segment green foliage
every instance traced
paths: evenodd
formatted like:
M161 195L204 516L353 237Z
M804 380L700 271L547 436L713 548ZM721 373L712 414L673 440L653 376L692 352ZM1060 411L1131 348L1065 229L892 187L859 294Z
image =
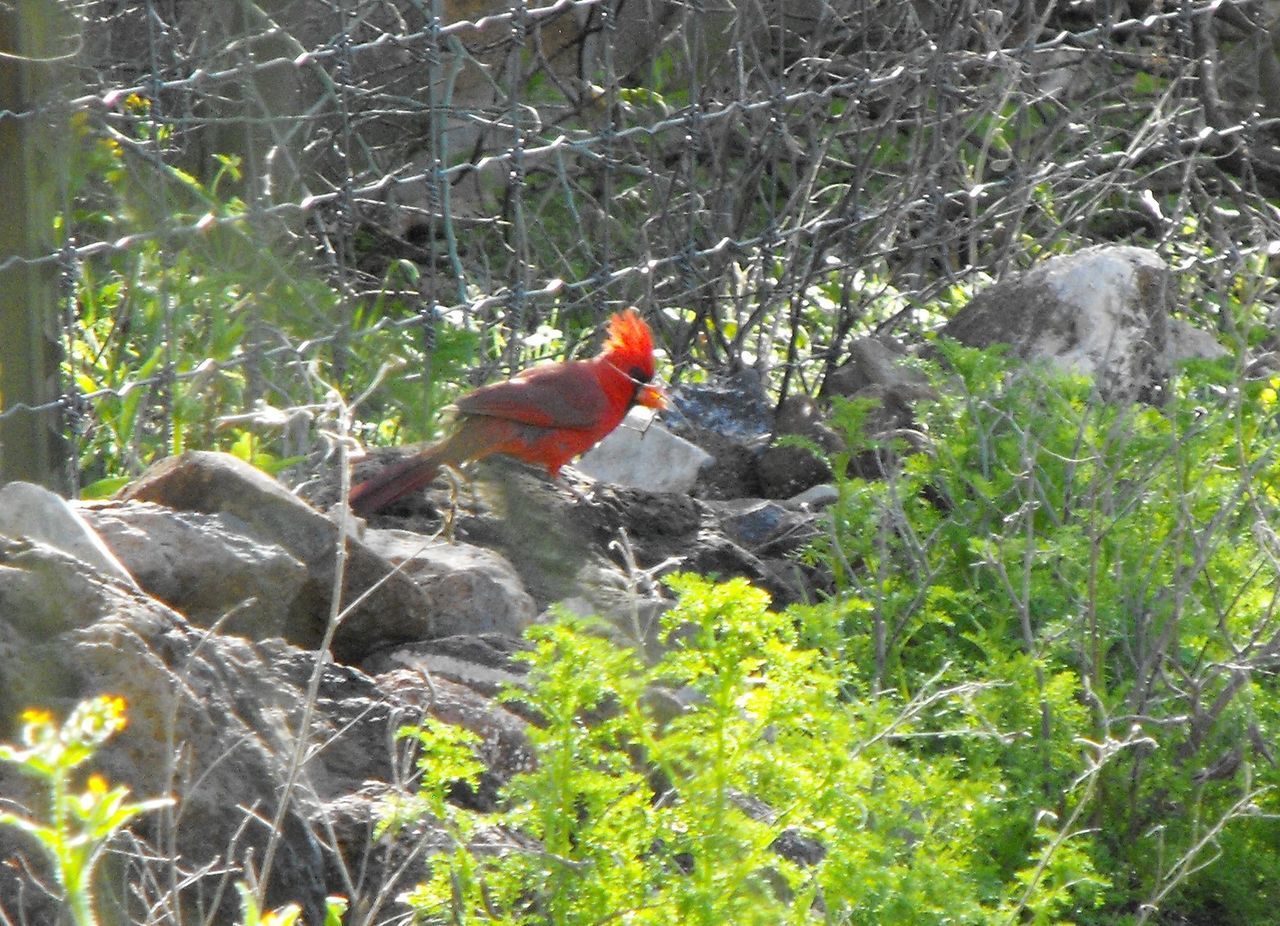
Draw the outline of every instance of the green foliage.
M389 803L378 833L397 830L405 823L427 815L462 827L466 821L447 800L452 789L459 784L475 786L483 767L473 751L481 739L469 730L428 719L418 726L401 728L397 734L402 738L416 738L420 745L417 762L420 775L417 793L413 797Z
M765 595L739 579L719 585L688 575L669 579L680 601L662 620L668 651L650 668L635 653L594 636L585 624L570 620L535 630L528 690L510 693L537 711L543 722L531 731L538 765L509 783L504 812L483 819L439 807L440 776L428 774L423 799L454 827L458 849L436 859L432 877L409 896L424 922L595 923L615 918L636 923L981 923L1002 921L1006 897L1025 889L1025 910L1066 909L1100 884L1087 855L1068 850L1047 852L1030 835L1003 868L992 857L999 823L1010 811L1007 791L992 770L971 771L940 746L953 738L986 737L976 705L983 686L922 684L915 692L869 692L859 699L841 697L845 668L828 652L805 644L797 614L771 611ZM444 750L446 776L468 774L455 755L453 735L434 725L418 735L433 751ZM482 828L521 835L499 854L469 850L468 841Z
M1274 871L1280 852L1263 848L1261 816L1277 777L1263 743L1273 740L1276 697L1267 668L1276 631L1273 524L1277 512L1274 386L1244 383L1224 364L1203 364L1175 383L1165 408L1096 403L1090 381L1045 370L1015 369L996 354L939 344L950 370L939 400L920 410L919 430L930 439L927 452L911 456L885 481L843 480L831 534L810 555L833 564L847 613L845 647L870 687L910 688L938 673L952 682L992 682L974 702L989 724L1011 736L965 741L957 756L969 770L998 774L1021 812L998 824L995 844L1051 843L1050 831L1085 834L1088 820L1098 829L1055 850L1054 866L1073 856L1114 875L1097 911L1079 905L1082 895L1024 908L1038 921L1116 922L1131 908L1145 921L1162 902L1197 907L1209 893L1224 922L1257 922L1275 902L1264 893L1211 888L1214 856L1238 853L1231 843L1251 844L1250 869ZM1044 876L1071 884L1091 883L1092 875L1045 871ZM1031 807L1073 825L1031 823Z
M291 903L273 910L263 911L252 889L243 882L237 882L236 887L241 899L242 909L241 926L305 926L302 916L302 909L297 903ZM345 898L334 896L326 898L326 906L324 926L340 926L348 905Z
M28 816L14 811L0 811L0 826L12 827L32 838L48 857L73 922L78 926L91 926L98 922L94 902L94 871L108 840L133 817L172 803L167 799L127 802L128 788L111 788L100 775L91 775L78 791L71 782L74 771L90 759L110 736L125 726L124 702L120 697L103 696L79 704L60 726L47 711L32 709L22 715L21 747L0 743L0 760L15 765L25 774L40 781L47 793L47 817Z
M366 410L371 438L384 441L431 436L441 409L452 397L479 350L479 337L465 323L438 323L429 349L419 329L389 323L414 314L418 267L406 261L392 263L373 293L357 298L285 253L294 248L291 229L273 227L250 211L236 192L242 181L238 158L220 156L208 181L171 167L156 185L138 184L134 144L149 140L148 103L133 97L126 107L135 119L134 138L101 133L84 117L73 122L77 144L70 177L72 209L55 220L81 235L119 241L79 264L74 324L64 367L79 393L93 397L77 434L86 497L108 495L155 458L193 448L226 450L270 472L291 464L300 448L291 412L333 414L330 390L359 395L388 368L411 369L411 375L388 376L379 403Z
M1166 407L1103 405L1085 378L1013 367L999 355L942 344L951 389L918 412L928 451L901 457L886 480L841 479L829 534L808 555L832 568L840 590L830 601L774 612L763 594L738 580L718 585L687 575L668 579L679 601L664 617L665 652L651 667L574 620L536 629L528 689L514 693L543 719L532 732L538 767L511 780L502 812L483 818L448 806L439 779L423 782L433 816L447 820L458 842L411 897L424 922L583 923L613 919L659 923L1139 923L1163 915L1263 923L1276 907L1275 772L1268 755L1280 712L1270 672L1276 635L1273 521L1279 500L1275 382L1230 389L1236 374L1224 365L1204 365L1173 384ZM474 772L441 727L419 734L431 749L447 748L438 773L463 779ZM861 432L867 403L850 403L836 412L854 452L873 446ZM471 851L485 831L519 834L500 855ZM1210 410L1206 393L1228 397Z

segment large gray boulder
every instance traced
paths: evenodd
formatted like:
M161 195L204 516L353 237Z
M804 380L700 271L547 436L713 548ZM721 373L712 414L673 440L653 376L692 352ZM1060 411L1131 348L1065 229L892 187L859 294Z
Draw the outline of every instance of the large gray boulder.
M433 617L433 626L442 635L495 633L518 638L537 616L537 607L510 563L498 553L468 544L395 529L380 530L370 529L364 534L364 541L370 548L396 566L422 589Z
M226 516L221 523L235 527L256 543L280 549L306 567L306 580L291 595L288 585L279 586L276 607L287 608L288 618L282 636L304 648L319 645L332 610L339 530L335 522L296 497L270 477L227 453L189 452L156 464L120 494L123 501L151 502L180 511ZM355 537L346 538L341 611L345 612L331 647L339 660L355 664L365 655L390 643L428 639L451 633L436 626L432 606L422 588ZM256 586L256 580L243 577L240 593Z
M1052 258L1035 268L995 284L976 296L943 327L940 333L969 346L983 347L999 343L1011 345L1014 355L1027 360L1042 360L1064 369L1092 376L1103 399L1118 401L1159 401L1176 361L1190 349L1212 352L1212 347L1183 332L1173 334L1177 326L1171 316L1176 303L1176 286L1169 265L1155 252L1138 247L1103 245L1087 248L1070 255Z
M147 593L174 608L196 624L252 639L295 638L294 606L309 582L308 566L277 543L254 536L246 524L232 514L178 511L156 504L141 502L108 502L89 505L81 511L112 552ZM307 619L305 636L310 637L313 622Z
M0 536L37 540L78 559L105 575L129 584L134 582L129 570L120 562L85 518L82 513L57 494L44 487L30 483L16 481L0 486Z
M92 764L112 785L126 785L135 800L171 795L174 806L139 818L109 856L111 878L140 892L126 902L169 903L174 921L239 922L234 882L259 874L270 843L277 846L267 886L269 904L300 903L308 922L320 923L326 895L343 894L374 923L395 915L396 894L424 876L425 856L448 845L448 837L427 821L392 839L372 840L372 829L384 814L383 800L411 788L412 743L395 738L395 731L428 715L478 732L486 768L476 792L458 797L476 808L492 810L500 785L531 761L523 720L466 685L432 677L403 664L375 677L278 640L257 642L201 628L138 589L38 540L0 538L0 738L13 741L17 711L34 705L64 716L77 702L102 693L123 697L129 724L101 749ZM38 850L6 828L0 830L0 921L56 923L57 907L32 876L48 879ZM48 801L14 766L0 764L0 789L7 807L41 818ZM142 922L141 907L105 912L113 922Z

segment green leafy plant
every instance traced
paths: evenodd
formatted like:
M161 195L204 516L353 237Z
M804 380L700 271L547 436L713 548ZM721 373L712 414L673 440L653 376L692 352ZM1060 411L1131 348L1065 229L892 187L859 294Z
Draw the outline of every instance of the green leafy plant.
M1163 407L1099 403L1088 378L1013 364L1002 355L943 344L937 400L917 408L917 452L865 435L865 402L839 410L853 452L879 451L887 465L884 479L840 478L826 536L807 555L834 573L838 592L829 600L776 612L747 584L673 576L678 602L663 618L664 652L652 666L574 620L535 629L527 687L512 693L542 720L531 732L538 766L511 779L500 813L479 817L448 803L448 782L474 776L460 740L438 725L417 735L436 752L423 753L431 799L416 810L446 821L456 845L409 898L426 922L583 923L615 918L658 923L758 922L1132 924L1195 912L1235 922L1262 922L1277 899L1270 875L1280 869L1274 796L1278 774L1268 756L1280 708L1271 672L1279 636L1271 524L1280 510L1280 432L1274 420L1278 382L1244 383L1224 364L1202 364L1171 382Z
M938 345L948 367L936 402L919 407L916 427L928 449L908 457L891 444L879 451L897 462L885 480L842 479L829 535L811 551L815 561L834 564L848 672L878 687L911 687L939 672L952 681L992 683L977 702L997 729L1021 732L1015 739L964 740L954 755L970 769L997 772L1019 806L1045 815L1011 814L993 830L994 844L1055 846L1056 864L1085 853L1096 871L1122 872L1097 913L1058 900L1034 916L1049 923L1065 916L1111 922L1130 904L1144 921L1169 902L1200 905L1206 891L1229 921L1254 922L1275 899L1271 892L1221 891L1211 862L1238 840L1256 846L1275 828L1267 812L1277 777L1264 745L1272 736L1277 699L1269 669L1275 636L1272 523L1276 514L1277 434L1268 384L1240 382L1227 364L1201 364L1171 383L1164 407L1097 402L1090 380L945 343ZM1251 863L1260 871L1275 870L1275 853L1256 852ZM1058 820L1056 832L1078 834L1063 845L1048 836L1044 820ZM1080 821L1107 821L1088 836ZM1013 856L998 859L1003 871L1018 865ZM856 409L843 415L847 424L862 420Z
M1008 807L999 777L988 769L972 775L936 747L951 737L985 736L973 708L983 686L922 684L914 691L851 694L831 653L803 644L806 612L773 612L764 594L740 580L719 584L689 575L669 578L680 599L662 621L668 650L651 668L575 619L535 629L528 689L510 692L543 719L531 732L537 767L515 777L505 791L506 810L483 818L443 803L449 781L475 772L456 750L462 741L437 723L414 734L426 745L422 811L448 822L456 849L434 860L432 877L406 897L425 922L595 923L616 919L647 923L971 923L1000 921L1004 896L1025 889L1024 909L1058 909L1105 882L1092 873L1088 856L1059 854L1039 877L995 870L986 836ZM1018 861L1033 870L1041 845L1028 838Z
M236 886L242 903L241 926L305 926L301 907L295 902L273 910L263 911L258 903L253 890L243 882L237 882ZM326 904L324 926L341 926L343 917L348 907L347 901L341 897L328 897Z
M79 704L60 726L46 710L32 709L22 713L21 747L0 743L0 760L16 765L24 773L39 780L47 791L46 817L30 816L11 811L0 811L0 825L13 827L34 839L48 857L74 923L80 926L96 924L93 884L95 867L110 838L133 817L170 804L168 797L129 803L127 788L110 786L101 775L90 775L79 789L73 783L73 772L90 759L107 739L126 725L124 700L116 696L101 696Z

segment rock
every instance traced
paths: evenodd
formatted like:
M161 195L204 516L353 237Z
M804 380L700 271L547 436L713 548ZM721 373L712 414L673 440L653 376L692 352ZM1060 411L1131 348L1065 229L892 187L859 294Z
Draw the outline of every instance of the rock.
M498 553L465 543L450 543L402 530L371 530L366 532L364 540L371 550L397 566L423 590L431 613L434 633L440 635L496 633L516 638L533 622L537 614L537 607L510 563Z
M774 437L797 436L817 446L820 454L807 447L776 442L762 451L757 461L757 469L762 495L767 498L788 498L814 485L831 481L833 471L824 457L847 449L843 439L826 424L815 401L807 395L797 394L786 398L779 407Z
M79 559L102 574L133 585L134 579L75 508L60 496L41 486L24 482L11 482L0 486L0 535L16 538L24 537L39 541Z
M794 585L790 575L780 574L769 568L760 558L713 530L705 530L698 533L688 548L683 567L688 570L720 579L742 576L769 593L773 599L771 607L781 609L795 602L805 600L804 590Z
M252 639L291 636L291 609L309 580L306 566L277 544L263 542L251 535L247 526L234 515L171 510L160 505L138 502L114 502L87 507L83 514L134 576L143 589L199 625Z
M440 510L448 510L455 535L460 540L498 551L510 562L540 610L560 602L577 612L601 615L618 627L623 638L636 641L636 623L648 625L665 604L665 596L651 589L657 574L670 569L708 570L726 578L741 575L757 581L777 597L779 605L801 598L801 590L723 533L710 507L684 494L658 493L602 483L595 484L584 502L549 481L536 469L508 460L493 459L475 467L477 478L453 499L444 488L431 488L422 500L377 516L372 523L394 525L429 534L441 529ZM638 584L645 602L653 594L659 603L642 605L639 619L630 583ZM411 648L416 652L435 650L428 646Z
M825 846L818 840L804 833L796 827L786 827L770 846L778 855L798 865L806 867L814 865L821 861L827 854ZM729 798L748 816L755 820L775 824L780 816L775 809L756 797L735 791Z
M524 679L525 667L511 659L510 655L527 646L523 641L494 634L448 636L439 640L396 646L367 658L362 665L363 669L376 676L404 669L415 671L430 679L442 679L465 686L486 697L496 697L505 687L519 685Z
M648 661L655 661L662 651L660 640L660 617L671 606L672 600L664 588L647 574L630 573L611 564L585 566L579 580L580 593L558 602L556 607L570 614L585 618L602 617L613 631L612 638L621 645L637 647Z
M773 595L779 607L797 599L798 591L771 571L753 554L725 535L710 508L704 503L686 496L646 493L641 490L621 487L605 487L595 493L593 517L598 518L597 539L603 545L616 538L620 529L625 534L630 553L640 567L652 568L658 564L669 563L671 567L725 578L744 576L760 585ZM625 557L618 556L617 565L626 567ZM629 621L630 613L622 615Z
M784 501L783 504L793 508L818 510L835 503L839 498L839 491L835 486L828 484L814 486Z
M800 549L817 534L816 515L767 499L741 499L711 503L712 509L717 512L719 523L728 537L753 553L779 556Z
M891 431L912 426L914 419L913 408L916 402L938 398L924 373L905 364L906 354L897 343L889 339L867 337L854 340L849 346L849 359L825 380L821 392L823 397L842 396L847 398L874 400L874 406L865 423L867 436L874 439Z
M763 438L750 442L746 442L712 432L706 432L696 437L696 443L711 455L713 461L701 470L693 492L694 496L701 499L728 499L742 497L757 497L763 494L757 463L768 438Z
M228 885L260 867L273 820L280 843L268 884L268 905L298 902L311 922L321 922L324 897L335 892L350 896L355 910L398 912L390 885L406 889L424 877L426 857L451 846L447 833L425 820L375 842L371 836L386 797L400 793L390 784L409 763L414 745L394 746L393 731L428 714L480 734L479 755L487 764L476 790L459 789L451 798L475 809L494 810L501 786L533 762L524 720L479 692L424 668L403 654L383 655L388 667L376 678L328 661L319 668L318 694L304 743L296 739L317 657L278 640L256 643L193 627L174 611L124 584L102 577L79 560L37 541L0 538L0 704L7 739L14 733L8 722L21 706L45 705L61 715L83 698L109 691L126 699L129 726L101 749L93 764L112 784L127 785L136 799L172 793L180 812L148 814L131 826L147 844L171 847L183 869L183 885L173 902L193 920L227 922L238 918L238 901ZM41 872L38 849L0 832L8 864L0 867L0 913L17 921L52 922L28 871ZM440 654L485 670L519 681L522 674L511 658L521 642L490 634L437 640ZM39 796L11 765L0 766L0 789L12 806L31 805ZM123 864L154 868L129 873L130 883L167 883L169 862L125 854ZM303 761L291 791L287 784L292 758L300 748ZM139 912L120 911L119 921L141 921ZM278 809L281 794L289 797L282 814ZM148 517L165 511L147 505Z
M1195 327L1184 319L1174 318L1171 322L1170 356L1174 363L1195 359L1213 360L1228 356L1230 352L1210 333Z
M480 734L479 756L489 763L475 792L458 791L452 798L475 808L494 809L500 787L533 762L524 719L461 684L399 666L375 678L276 640L257 643L194 627L165 605L92 570L81 561L37 541L0 538L0 720L6 740L14 736L10 721L20 707L39 705L63 716L76 702L100 693L120 695L127 703L128 726L102 746L92 764L111 784L128 786L134 800L172 794L178 811L149 813L129 825L143 845L165 847L161 853L123 852L117 858L130 884L169 884L170 865L180 864L182 885L169 901L192 922L239 922L238 900L229 885L259 871L274 820L279 846L268 882L268 905L300 904L308 922L321 922L324 898L335 893L351 897L353 909L399 914L390 885L408 888L424 876L426 856L450 846L449 836L426 820L374 842L371 831L413 757L414 743L395 739L395 730L429 715ZM30 873L42 871L39 851L0 828L6 864L0 867L0 915L15 922L54 922ZM519 643L492 636L440 640L441 650L507 665ZM0 790L10 808L31 807L40 796L14 766L0 763ZM113 922L142 922L143 910L110 911ZM318 685L313 710L304 708L313 674ZM294 755L302 757L296 780L289 784Z
M747 369L709 383L682 386L671 394L670 407L662 413L662 420L676 432L683 434L709 432L736 439L747 441L767 435L773 428L772 408L760 376L755 370Z
M484 812L497 811L499 792L515 774L532 769L535 763L534 754L526 732L526 721L464 685L412 668L391 671L377 678L381 689L394 693L401 702L418 706L433 717L447 724L464 727L481 738L477 751L485 767L479 778L478 789L458 787L450 797L465 806Z
M693 443L672 433L654 420L647 410L632 409L624 423L578 460L576 468L599 481L645 489L649 491L691 493L701 469L713 460L712 456Z
M123 696L128 704L128 733L115 736L100 752L94 764L110 782L127 785L138 799L171 794L182 803L180 815L150 814L137 824L152 845L172 845L187 872L240 867L251 854L260 860L270 828L244 825L247 809L272 820L283 786L311 659L296 663L271 659L245 641L198 631L167 607L120 584L107 582L79 561L48 547L3 542L4 574L0 574L0 599L32 579L84 594L51 599L42 618L57 608L65 612L59 620L17 623L18 612L0 607L0 677L4 677L3 719L9 721L16 703L46 707L62 715L78 700L101 692ZM302 783L280 821L284 848L270 882L271 903L301 902L309 917L319 915L326 887L319 877L322 851L305 820L304 806L319 799L317 788L354 786L353 777L386 777L392 768L385 746L388 710L366 679L364 704L350 684L350 673L330 666L321 689L330 698L343 686L340 710L314 718L314 746L324 746L309 755ZM219 875L194 876L183 897L191 914L201 892L211 897ZM14 774L7 765L0 769L0 787L11 800L29 799L29 792L9 779ZM342 766L355 756L362 770L342 775ZM348 750L351 740L377 728L357 750ZM220 920L231 921L235 904L228 898ZM19 896L3 889L5 899Z
M680 553L680 549L668 549L666 545L672 541L686 539L709 524L710 510L701 502L685 496L612 486L605 486L595 493L597 537L603 545L616 538L618 529L625 531L641 562L647 565ZM650 541L655 546L653 553L645 550Z
M796 515L773 501L762 499L740 499L710 503L710 507L717 513L719 523L729 537L749 549L757 547L773 534L786 519Z
M1170 314L1177 290L1167 265L1154 251L1130 246L1098 246L1046 261L1042 265L994 285L978 295L942 328L941 334L973 347L1002 343L1011 344L1015 356L1028 360L1041 359L1068 370L1092 376L1102 397L1110 401L1159 400L1172 369Z
M628 555L638 570L650 570L669 562L668 568L699 569L705 561L723 576L743 575L769 583L771 592L783 590L755 557L723 536L710 509L689 495L653 492L598 482L590 490L590 497L585 503L546 481L545 475L513 462L497 460L478 468L481 475L454 521L458 538L499 551L512 563L540 609L584 595L583 576L596 569L629 568ZM624 534L629 555L620 550ZM629 611L620 616L629 623ZM428 532L432 529L423 524L419 529Z
M849 345L849 359L826 378L821 391L822 396L839 396L852 397L874 386L907 407L912 402L934 396L934 391L923 373L904 364L905 352L895 341L874 337L866 337L855 340Z
M802 393L785 398L779 407L774 432L775 437L787 435L802 437L815 444L826 454L833 454L848 449L845 440L827 424L825 416L812 398Z
M454 520L457 539L497 551L512 564L540 611L560 598L577 593L576 577L584 564L597 556L600 514L574 497L567 489L549 482L544 470L501 457L481 462L474 468L476 478L467 485ZM399 521L402 526L429 533L439 517L432 511L432 519L424 524L421 517ZM449 511L448 490L432 489L429 498L436 510ZM610 490L608 484L598 484L590 490L593 497Z
M36 540L0 537L0 671L0 680L0 734L12 734L11 720L28 705L57 706L74 690L60 666L61 653L27 645L31 642L55 641L68 632L89 625L132 603L154 607L166 620L176 615L139 593L134 585L104 575L72 555Z
M766 448L756 462L761 495L766 498L777 499L789 498L816 485L829 482L832 477L832 470L822 458L806 447L783 444Z
M854 453L850 461L849 473L867 478L881 478L903 450L918 451L922 440L914 439L914 405L921 400L937 399L937 395L925 374L905 364L906 354L895 341L885 338L868 337L854 340L849 347L849 359L825 380L820 394L825 397L839 396L866 403L867 410L862 421L862 433L867 445Z
M701 469L694 490L696 497L718 499L761 495L755 463L773 428L773 415L770 402L759 375L753 370L744 370L730 377L710 383L682 386L672 394L669 408L662 413L662 420L676 433L688 439L711 455L713 461Z
M711 507L685 494L657 493L599 482L589 487L587 497L576 497L561 485L550 482L541 470L509 459L493 458L476 464L458 490L438 485L371 518L376 530L393 527L431 536L449 529L456 541L494 550L509 562L540 612L560 602L574 612L603 616L617 626L624 639L643 642L643 630L666 605L666 596L652 588L658 575L669 569L710 569L725 578L741 575L763 584L781 605L804 597L792 569L778 570L725 536ZM447 626L464 635L498 627L494 624L447 620L437 617L437 630ZM432 670L450 666L432 645L404 647L405 652L430 654ZM639 617L629 582L643 586ZM361 661L360 665L375 669L385 663ZM403 649L398 644L378 649L393 652ZM366 535L376 544L374 528Z
M308 648L320 643L331 608L338 530L334 522L298 499L271 478L227 453L190 452L158 462L120 494L124 500L150 501L179 510L232 515L245 525L248 533L263 542L278 546L307 566L308 580L290 606L286 639ZM342 602L350 603L369 593L343 620L333 641L333 653L342 661L356 663L367 654L390 643L427 639L439 635L425 592L407 576L393 572L393 567L358 540L348 537Z
M403 789L381 782L368 782L358 792L336 799L325 806L323 818L315 820L331 837L335 851L326 856L325 881L331 885L344 885L338 892L350 900L346 923L381 924L403 922L408 909L396 899L422 882L430 875L429 861L434 854L454 850L456 843L445 823L429 818L420 818L396 830L375 836L384 821L388 801L404 797Z
M427 643L433 652L450 655L477 665L497 669L520 676L524 675L526 668L524 661L516 657L529 649L530 645L527 641L497 634L465 634L456 636L440 638Z
M836 594L834 575L828 565L808 563L793 555L789 550L793 545L789 539L780 538L777 544L778 551L789 551L784 555L773 555L773 543L756 551L763 566L773 578L777 586L787 590L787 597L775 598L775 606L798 603L811 604L823 597L829 597ZM805 544L811 539L811 535L805 534Z

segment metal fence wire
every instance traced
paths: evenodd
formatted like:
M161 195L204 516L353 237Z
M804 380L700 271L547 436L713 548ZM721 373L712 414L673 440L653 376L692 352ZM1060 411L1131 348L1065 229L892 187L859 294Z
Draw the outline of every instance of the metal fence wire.
M873 332L918 335L985 282L1049 253L1108 240L1155 246L1184 274L1188 311L1224 336L1237 336L1240 316L1208 295L1232 293L1245 311L1265 310L1270 288L1238 292L1243 273L1265 281L1280 237L1274 203L1280 187L1280 28L1273 5L1243 2L1106 2L973 4L965 0L556 0L247 0L216 4L194 0L25 0L0 6L5 75L0 123L11 209L0 267L9 340L0 345L0 373L22 371L34 350L50 356L48 375L6 380L0 420L6 465L32 437L12 429L17 419L41 418L60 437L48 466L77 484L135 472L157 455L200 445L282 457L306 449L309 424L335 393L353 397L380 383L357 412L371 441L429 434L437 407L457 385L480 381L588 336L612 308L638 303L654 321L671 379L753 365L776 392L814 391L845 356L850 338ZM43 332L44 344L13 335L19 323Z

